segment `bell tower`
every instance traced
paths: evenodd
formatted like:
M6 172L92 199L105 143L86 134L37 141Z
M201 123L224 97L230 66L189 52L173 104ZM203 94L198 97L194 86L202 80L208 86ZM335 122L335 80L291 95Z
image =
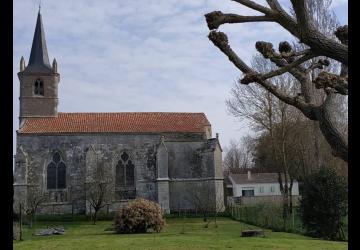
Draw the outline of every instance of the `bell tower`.
M54 58L52 65L50 65L47 49L44 30L42 22L42 17L39 9L29 61L27 67L23 56L20 61L20 72L17 74L20 82L20 114L19 119L21 128L24 119L32 117L32 118L39 117L57 117L58 95L58 85L61 77L57 71L57 63Z

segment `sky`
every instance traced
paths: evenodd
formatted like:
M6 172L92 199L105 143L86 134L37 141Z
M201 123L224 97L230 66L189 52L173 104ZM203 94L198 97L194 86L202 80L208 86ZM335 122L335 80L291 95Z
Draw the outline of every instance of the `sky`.
M61 79L59 86L59 112L204 112L212 125L213 135L218 132L221 145L225 148L233 138L237 140L251 132L247 124L239 121L228 114L224 101L230 97L230 90L240 75L239 71L207 38L209 31L203 14L216 10L220 10L225 13L233 13L248 15L257 13L230 0L108 0L104 1L90 0L64 0L60 1L48 0L42 2L41 12L44 26L50 62L56 58ZM28 63L39 4L39 0L16 0L13 4L14 8L13 19L13 123L14 155L16 146L16 132L18 128L19 104L19 81L17 75L22 55ZM252 56L256 54L255 41L263 40L277 44L281 41L294 41L293 37L277 24L266 23L225 24L218 29L227 34L231 46L245 62L250 63ZM333 0L332 6L342 25L347 23L347 0ZM289 6L289 1L283 0L284 6Z

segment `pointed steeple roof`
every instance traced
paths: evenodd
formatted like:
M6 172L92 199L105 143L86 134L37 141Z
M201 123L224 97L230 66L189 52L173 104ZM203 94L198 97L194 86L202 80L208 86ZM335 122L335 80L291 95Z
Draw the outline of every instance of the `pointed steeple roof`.
M31 51L30 57L28 65L25 70L25 72L34 73L51 73L52 69L49 60L46 43L45 36L44 28L43 27L41 14L39 9L33 41Z

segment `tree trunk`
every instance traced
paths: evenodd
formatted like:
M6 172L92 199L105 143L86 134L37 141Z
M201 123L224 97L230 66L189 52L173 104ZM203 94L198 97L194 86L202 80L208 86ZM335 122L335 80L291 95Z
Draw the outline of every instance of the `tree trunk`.
M95 225L97 220L97 217L98 209L94 208L93 221L93 225Z
M317 121L313 121L312 123L313 127L312 126L313 131L314 147L314 154L315 166L315 170L319 170L321 166L322 163L320 157L320 144L319 146L320 131L319 126Z
M293 212L293 199L292 192L293 182L293 178L290 178L289 194L289 196L290 199L289 200L290 204L289 211L291 215Z
M329 93L324 103L321 107L316 113L319 121L319 126L326 140L332 148L332 152L334 156L339 157L348 163L348 147L346 139L341 133L333 121L332 115L333 111L333 107L335 99L335 94Z
M33 216L34 215L30 214L29 219L29 228L32 228L33 226Z

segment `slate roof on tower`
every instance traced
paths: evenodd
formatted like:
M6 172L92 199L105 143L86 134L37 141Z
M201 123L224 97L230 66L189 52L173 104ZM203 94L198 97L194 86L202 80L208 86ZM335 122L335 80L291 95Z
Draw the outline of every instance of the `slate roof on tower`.
M160 112L122 112L120 113L58 113L58 117L34 118L26 118L24 123L18 131L19 134L39 134L84 133L143 133L176 132L203 133L206 126L211 126L204 113L182 113Z
M39 9L35 30L33 40L30 57L29 62L27 66L24 71L24 72L31 73L51 73L52 69L49 60L47 48L46 43L44 28L43 27L41 14Z

